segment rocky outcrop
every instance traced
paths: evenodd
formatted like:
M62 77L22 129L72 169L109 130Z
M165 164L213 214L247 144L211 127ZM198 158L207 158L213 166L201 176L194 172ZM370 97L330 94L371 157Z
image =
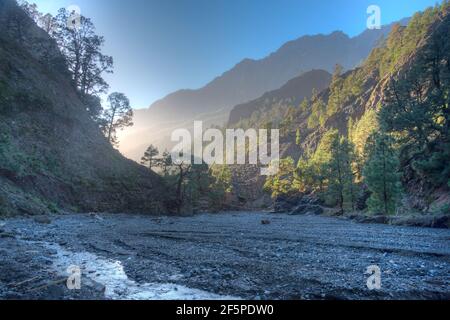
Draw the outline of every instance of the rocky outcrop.
M309 214L316 215L320 215L324 213L324 208L318 205L305 204L301 204L293 209L290 213L292 215L304 215Z
M297 196L281 196L275 199L273 204L272 213L287 213L291 215L319 215L324 213L324 209L321 205L321 201L317 198L313 196L309 195L301 195Z

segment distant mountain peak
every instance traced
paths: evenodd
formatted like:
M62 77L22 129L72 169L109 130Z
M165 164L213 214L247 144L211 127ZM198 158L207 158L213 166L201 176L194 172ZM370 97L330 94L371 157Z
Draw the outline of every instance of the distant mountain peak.
M247 58L242 60L232 68L216 78L205 86L196 90L181 90L168 95L164 98L155 102L144 112L140 112L134 119L135 126L131 130L135 132L145 132L151 128L158 128L160 123L184 123L202 116L214 114L214 121L224 121L213 123L219 125L226 123L229 113L234 106L256 99L265 93L280 88L290 80L314 69L321 69L331 73L337 63L341 64L346 70L353 69L366 58L373 48L377 46L380 40L388 34L393 25L388 25L379 30L366 31L355 37L350 37L341 31L336 31L326 35L322 34L316 35L304 36L286 43L273 53L264 58L257 60ZM140 151L128 151L137 149L136 143L140 140L133 136L130 142L126 138L122 144L122 152L136 159ZM145 136L155 136L150 131Z

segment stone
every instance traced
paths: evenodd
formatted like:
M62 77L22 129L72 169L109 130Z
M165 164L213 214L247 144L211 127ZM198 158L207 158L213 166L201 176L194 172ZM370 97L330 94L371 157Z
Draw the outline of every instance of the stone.
M307 215L305 214L320 215L324 213L324 212L323 208L317 205L302 204L293 209L290 213L292 215Z
M51 219L47 216L37 216L33 218L34 221L40 224L49 224L51 223Z

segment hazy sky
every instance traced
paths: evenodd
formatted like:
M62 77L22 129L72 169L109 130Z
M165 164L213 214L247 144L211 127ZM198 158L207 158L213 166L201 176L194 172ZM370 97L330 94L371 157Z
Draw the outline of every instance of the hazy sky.
M134 108L147 107L153 102L176 90L186 88L199 88L229 69L244 58L259 59L278 49L282 44L306 34L329 33L336 30L341 30L352 36L365 30L367 17L366 10L369 5L376 4L382 9L382 23L386 24L411 15L415 12L435 4L437 0L127 0L30 0L38 4L40 11L55 13L58 8L76 4L81 8L82 14L93 19L99 33L106 38L105 52L115 58L115 73L107 77L111 90L124 92L130 99Z

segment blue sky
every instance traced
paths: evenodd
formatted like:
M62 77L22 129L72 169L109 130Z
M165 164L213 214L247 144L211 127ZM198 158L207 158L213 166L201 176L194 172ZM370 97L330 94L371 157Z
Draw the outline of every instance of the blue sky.
M133 107L138 108L148 107L151 103L178 89L190 88L197 89L229 69L244 58L259 59L278 49L283 43L308 34L329 33L336 30L341 30L352 36L365 30L367 17L366 11L368 6L374 4L380 6L383 25L401 19L436 3L436 0L127 0L29 0L38 4L40 11L54 13L61 7L76 5L80 7L82 14L93 19L99 33L106 38L105 52L115 58L115 73L106 77L113 91L124 92L130 99Z

